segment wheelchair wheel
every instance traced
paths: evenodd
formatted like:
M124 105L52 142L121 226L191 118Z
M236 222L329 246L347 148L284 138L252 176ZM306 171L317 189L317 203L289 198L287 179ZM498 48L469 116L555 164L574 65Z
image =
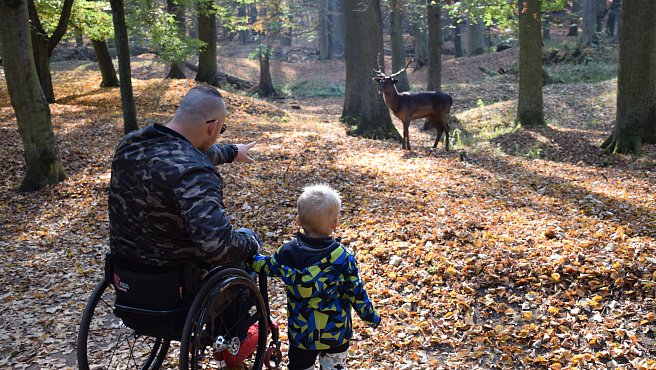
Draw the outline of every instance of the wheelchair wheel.
M120 318L116 317L113 313L113 305L115 298L114 288L108 287L108 282L104 281L97 284L85 308L80 324L77 341L77 357L79 369L86 370L91 368L96 369L134 369L151 370L158 369L164 360L168 351L170 342L165 339L142 336L124 325Z
M180 356L180 369L241 369L258 370L262 368L267 347L268 325L268 315L264 300L257 286L246 272L238 269L229 268L219 272L204 282L193 303L188 314L181 339Z

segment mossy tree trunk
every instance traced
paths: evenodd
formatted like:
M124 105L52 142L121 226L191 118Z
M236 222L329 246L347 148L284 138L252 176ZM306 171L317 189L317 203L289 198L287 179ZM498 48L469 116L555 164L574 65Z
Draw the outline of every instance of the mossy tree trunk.
M400 70L406 65L403 37L403 20L404 6L402 0L392 0L390 3L391 12L390 13L390 36L392 56L392 73ZM408 79L406 73L402 73L397 77L398 81L396 85L398 90L401 92L410 90Z
M350 133L371 138L400 140L400 135L392 123L388 108L386 107L382 97L378 92L377 84L371 80L374 75L372 68L377 67L377 56L383 54L383 39L380 0L365 0L361 1L345 1L345 63L346 71L345 98L341 120L352 126Z
M427 89L433 91L437 91L441 89L441 65L442 43L441 14L441 8L438 1L427 0L428 26L428 66L429 64L428 74Z
M647 143L656 143L656 1L624 0L622 4L620 39L616 121L613 132L601 146L609 153L622 153L633 152L639 155L642 151L642 144Z
M26 0L0 0L0 54L4 56L3 66L11 103L16 115L19 133L21 137L26 164L25 176L18 190L23 191L35 191L41 189L49 184L56 184L63 180L65 176L55 136L52 128L50 111L39 81L34 61L32 50L27 4Z
M543 106L542 83L542 67L541 52L542 48L541 29L541 0L525 0L519 2L519 79L517 121L523 125L528 127L541 126L545 125Z

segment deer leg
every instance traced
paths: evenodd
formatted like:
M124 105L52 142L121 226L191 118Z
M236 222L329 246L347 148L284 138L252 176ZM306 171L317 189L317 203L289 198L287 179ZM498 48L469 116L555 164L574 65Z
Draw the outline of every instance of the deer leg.
M435 143L434 142L433 148L436 148L438 144L440 141L443 131L439 125L436 125L436 131L437 131Z
M403 131L404 149L411 150L409 140L409 127L410 121L403 121Z

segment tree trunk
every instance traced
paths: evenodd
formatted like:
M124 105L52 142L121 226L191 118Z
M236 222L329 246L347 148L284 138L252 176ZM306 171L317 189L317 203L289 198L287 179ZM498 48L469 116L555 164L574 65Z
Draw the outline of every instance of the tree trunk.
M345 66L346 70L345 99L341 120L352 126L350 130L352 134L381 139L390 138L400 141L400 136L393 124L388 109L385 105L382 97L378 92L377 86L372 80L372 68L377 65L377 56L383 54L383 39L380 0L363 0L362 2L356 1L345 1Z
M549 18L545 17L542 23L542 39L546 41L550 40L551 21L550 20Z
M323 60L333 59L334 55L333 49L332 18L333 18L332 14L334 9L333 0L320 0L319 17L319 25L318 34L319 41L320 59Z
M600 34L603 30L604 23L603 20L606 14L607 9L606 4L606 0L597 0L596 14L596 18L595 31Z
M412 30L414 38L414 55L415 60L413 66L414 69L417 70L421 68L428 63L428 50L427 31L420 26L420 25L416 23L412 25Z
M219 86L217 74L217 46L216 41L217 37L216 20L215 14L211 7L213 4L205 0L198 2L198 32L199 40L206 44L205 48L199 52L199 62L197 74L195 78L196 81L204 82L210 85Z
M52 35L50 37L42 26L35 7L34 0L28 0L28 9L31 28L31 33L34 57L34 60L41 86L47 101L52 104L55 100L49 65L49 59L54 49L65 34L68 24L70 18L73 0L64 0L59 21Z
M612 38L615 43L619 40L619 24L620 16L621 0L613 0L612 4L609 9L609 14L607 22L607 36Z
M38 36L38 33L32 31L32 41L34 61L41 88L48 103L54 103L55 101L54 93L49 62L48 47L48 40L42 36Z
M573 0L572 3L572 12L570 15L570 21L571 21L569 30L567 36L578 36L579 17L580 7L580 0Z
M110 57L109 50L107 44L105 40L100 41L91 39L92 43L95 52L99 67L102 77L101 87L118 87L119 83L111 56Z
M434 2L431 0L427 0L428 24L428 59L429 65L428 74L427 89L431 91L437 91L441 90L441 65L442 43L441 16L441 8L438 2Z
M453 21L454 31L454 57L458 58L459 57L463 57L464 55L462 45L461 30L461 26L462 22L459 17L456 16Z
M639 155L642 151L642 143L656 143L656 36L656 1L624 0L622 5L619 56L619 63L616 122L612 135L601 145L610 153L622 153L633 152Z
M390 34L392 58L392 73L400 70L406 65L406 59L403 38L403 29L402 25L404 9L403 8L403 2L400 0L391 0L390 5L391 10L390 19ZM396 85L398 90L401 92L410 90L407 75L405 72L397 76L398 81Z
M475 21L471 19L468 23L468 49L470 57L471 56L484 54L484 25L482 19L474 20L478 23L472 23Z
M0 46L2 50L0 54L11 57L3 60L6 81L10 98L11 104L15 112L24 151L26 166L25 176L18 191L35 191L43 188L49 184L56 184L63 180L65 176L56 139L52 128L50 110L40 85L33 58L27 4L25 0L0 0Z
M541 41L541 19L540 15L541 7L541 0L526 0L520 1L519 16L519 81L517 121L527 127L541 126L545 124L543 109L542 80Z
M115 37L119 69L121 98L124 123L124 132L125 134L138 129L138 125L136 111L136 107L131 80L131 70L128 34L125 19L125 14L124 5L122 0L110 0L113 19Z
M595 38L595 33L597 18L597 0L580 0L583 1L583 26L582 31L581 42L585 44L589 44L593 42Z
M270 54L268 50L262 50L263 46L260 44L260 79L257 88L258 95L261 97L268 97L277 95L277 93L273 86L270 70Z
M344 0L335 0L335 13L333 27L333 33L334 53L341 55L344 53Z
M167 12L173 16L176 22L178 30L179 36L182 37L186 34L185 24L185 10L184 6L180 5L174 0L167 0ZM170 66L170 68L166 78L171 79L182 79L186 78L184 71L184 61L173 61Z

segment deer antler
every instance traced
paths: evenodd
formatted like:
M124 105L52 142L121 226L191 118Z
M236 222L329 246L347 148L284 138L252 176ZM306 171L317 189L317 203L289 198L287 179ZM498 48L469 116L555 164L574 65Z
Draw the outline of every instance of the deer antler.
M412 58L410 58L406 64L404 68L392 74L390 77L394 77L397 76L406 70L407 68L414 59Z
M379 52L377 56L378 70L374 69L373 69L377 76L381 77L385 77L385 74L381 71L382 68L380 64L380 54Z

